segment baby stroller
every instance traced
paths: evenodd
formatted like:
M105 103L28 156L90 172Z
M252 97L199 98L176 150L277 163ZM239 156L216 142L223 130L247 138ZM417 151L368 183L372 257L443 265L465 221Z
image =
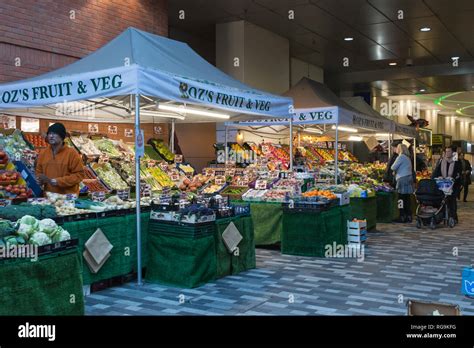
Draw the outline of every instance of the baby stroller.
M424 179L419 182L415 195L418 203L416 211L416 227L420 228L423 226L429 225L431 229L435 229L437 224L443 222L451 228L455 226L455 222L454 217L449 217L449 210L446 203L452 193L453 181L449 179L436 180Z

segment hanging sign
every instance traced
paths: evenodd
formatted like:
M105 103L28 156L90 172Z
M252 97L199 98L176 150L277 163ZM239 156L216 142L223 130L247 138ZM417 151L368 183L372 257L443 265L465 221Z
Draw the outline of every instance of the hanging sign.
M140 185L140 196L143 197L150 197L151 195L151 186L149 184L143 183L141 184Z
M133 129L125 129L124 132L124 136L128 138L134 137L133 136Z
M265 180L257 180L255 184L255 189L259 190L263 190L267 189L267 181Z
M97 124L88 124L88 132L92 134L96 134L99 133L99 125Z
M205 171L205 175L208 176L214 176L215 172L215 170L211 168L206 168Z
M109 125L108 128L108 133L113 135L117 135L118 133L118 128L117 126L113 126Z
M225 176L229 176L233 177L235 176L235 172L236 172L235 168L230 168L232 169L226 169L225 172Z
M154 133L155 135L159 135L163 134L163 130L161 126L154 126Z
M244 177L240 177L237 181L237 185L240 186L248 186L249 182L249 180L248 176L242 176Z
M143 157L144 155L144 132L142 129L136 134L136 138L135 140L136 144L135 151L135 155L139 157Z

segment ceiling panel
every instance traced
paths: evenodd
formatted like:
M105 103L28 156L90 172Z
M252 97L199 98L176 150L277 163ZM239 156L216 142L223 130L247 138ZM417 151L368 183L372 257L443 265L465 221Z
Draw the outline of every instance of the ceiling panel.
M332 15L351 25L364 25L380 23L389 21L389 19L378 11L365 0L351 0L350 2L343 0L323 0L318 2L317 6L325 10Z
M403 42L407 40L406 34L399 28L394 24L390 22L386 22L388 23L383 23L361 26L357 28L365 35L373 40L377 43L382 45Z
M421 17L425 17L433 15L430 9L420 0L368 0L368 4L369 3L386 16L392 20L398 21L398 11L402 9L403 13L404 19Z
M428 57L432 57L431 53L422 46L416 42L407 40L403 42L394 44L385 44L382 46L400 58L405 59L409 57L414 58Z
M461 13L465 11L474 11L474 1L470 0L425 0L426 5L439 15L443 15L453 13Z
M420 18L410 19L397 22L397 25L404 30L408 34L410 38L417 40L423 40L437 38L441 38L449 40L452 40L453 38L449 31L446 28L439 20L438 18L434 16ZM432 29L426 33L419 30L423 27L428 27Z
M455 56L459 56L460 60L471 60L472 57L470 55L461 44L456 41L458 40L449 40L442 42L437 39L430 39L428 40L419 40L418 42L424 47L428 50L440 60L444 62L451 62L451 57Z

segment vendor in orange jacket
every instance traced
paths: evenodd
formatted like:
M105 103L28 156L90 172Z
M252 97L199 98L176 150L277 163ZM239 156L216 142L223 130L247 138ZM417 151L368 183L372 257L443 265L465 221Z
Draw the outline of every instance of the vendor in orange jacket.
M60 123L54 123L48 129L46 139L50 146L42 151L39 155L36 167L36 178L38 182L43 188L45 192L50 192L64 194L79 194L79 184L84 177L83 163L81 158L75 150L67 146L64 142L66 135L66 129L64 125Z

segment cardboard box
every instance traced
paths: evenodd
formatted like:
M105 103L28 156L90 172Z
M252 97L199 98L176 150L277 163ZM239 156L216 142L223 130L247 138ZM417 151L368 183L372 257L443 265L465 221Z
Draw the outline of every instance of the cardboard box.
M408 300L407 303L408 310L407 315L410 316L460 316L461 312L458 305L454 305L442 303L430 302L425 302L414 300Z

